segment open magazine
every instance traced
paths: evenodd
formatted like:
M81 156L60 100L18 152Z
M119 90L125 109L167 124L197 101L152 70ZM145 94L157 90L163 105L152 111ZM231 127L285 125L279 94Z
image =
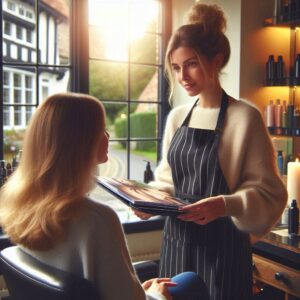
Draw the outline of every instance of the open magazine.
M127 205L133 208L147 213L159 215L176 215L182 213L177 209L181 206L186 205L186 203L178 198L177 198L166 192L157 189L153 187L143 183L133 180L120 179L112 178L101 177L97 177L96 180L99 185L122 201Z

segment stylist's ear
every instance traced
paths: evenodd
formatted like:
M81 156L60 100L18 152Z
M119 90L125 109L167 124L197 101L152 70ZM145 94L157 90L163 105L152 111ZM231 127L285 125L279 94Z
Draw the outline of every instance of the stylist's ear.
M217 70L221 70L223 66L224 62L224 55L222 53L218 53L214 58L214 62Z

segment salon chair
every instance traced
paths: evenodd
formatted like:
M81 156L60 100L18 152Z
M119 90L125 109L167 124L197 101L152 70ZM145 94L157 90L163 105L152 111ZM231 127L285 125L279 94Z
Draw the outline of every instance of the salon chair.
M13 246L5 249L0 252L0 269L4 276L10 296L8 300L83 300L100 300L94 285L90 281L73 274L46 265L25 252L17 246Z

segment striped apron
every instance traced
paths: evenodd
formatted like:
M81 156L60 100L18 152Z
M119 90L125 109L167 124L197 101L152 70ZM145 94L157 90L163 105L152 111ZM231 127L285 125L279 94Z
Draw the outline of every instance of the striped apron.
M171 277L181 272L192 271L197 272L204 280L210 292L210 300L246 300L251 299L252 276L252 259L249 235L238 230L232 222L231 217L222 217L206 225L201 225L191 222L182 221L174 217L167 217L164 229L164 233L160 263L160 277ZM229 189L219 163L218 154L218 148L228 103L228 97L223 90L221 106L215 130L197 129L188 127L190 117L195 104L188 114L183 123L177 130L171 142L168 154L168 161L171 167L176 196L184 200L188 203L192 203L204 198L229 193Z

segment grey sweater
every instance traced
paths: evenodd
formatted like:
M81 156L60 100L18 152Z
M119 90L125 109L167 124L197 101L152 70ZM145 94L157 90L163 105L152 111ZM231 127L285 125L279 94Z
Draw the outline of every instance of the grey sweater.
M97 203L90 199L86 199L85 204L80 216L73 220L67 229L66 238L52 249L47 251L34 251L22 248L30 254L45 263L63 270L72 272L81 276L94 282L97 288L101 299L108 300L140 300L144 299L153 300L162 300L166 298L159 293L155 294L151 293L146 295L137 277L130 258L122 227L116 213L109 207L103 204Z

